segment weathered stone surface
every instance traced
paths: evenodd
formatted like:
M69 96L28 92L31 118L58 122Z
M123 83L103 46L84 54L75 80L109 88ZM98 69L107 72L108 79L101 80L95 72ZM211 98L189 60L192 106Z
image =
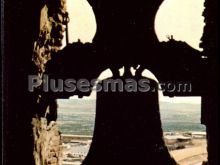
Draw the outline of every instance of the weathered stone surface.
M42 84L42 78L45 71L45 66L48 61L52 59L53 54L59 50L62 45L63 33L65 32L66 16L68 15L66 9L66 0L49 0L44 2L41 9L40 14L39 34L34 43L32 59L37 68L36 72L38 73L39 77L39 89ZM60 165L61 161L60 159L62 155L62 144L59 129L55 121L56 119L56 115L49 111L56 111L57 109L56 105L54 104L53 105L39 93L38 100L35 101L39 104L38 111L36 115L37 117L32 119L33 132L34 142L34 149L33 153L35 161L35 165ZM52 99L52 103L56 102ZM51 119L51 115L53 116ZM49 107L52 106L53 108Z
M51 165L49 164L59 165L61 160L60 161L62 154L62 148L60 144L61 142L61 136L59 131L58 126L55 122L50 122L53 123L48 126L46 118L40 118L42 119L34 118L33 117L32 123L33 127L34 141L34 152L35 164L38 165ZM49 130L48 127L52 127Z
M66 7L66 1L64 0L59 0L53 1L49 0L44 6L41 10L40 23L40 31L39 36L35 42L34 44L33 59L34 63L37 65L39 74L43 74L45 71L45 65L47 61L51 59L51 55L59 50L62 45L63 34L65 30L65 26L66 22L65 22L67 14Z

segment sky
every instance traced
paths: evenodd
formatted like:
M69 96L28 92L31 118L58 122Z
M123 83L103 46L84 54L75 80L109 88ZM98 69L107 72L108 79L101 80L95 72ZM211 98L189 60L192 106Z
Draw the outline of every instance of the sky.
M202 17L202 13L204 9L204 0L164 0L159 9L156 16L155 21L155 31L159 40L160 41L164 41L168 40L167 35L173 35L176 40L186 41L190 45L195 49L202 50L199 46L200 40L203 32L204 22L204 17ZM79 39L83 42L91 42L96 32L96 22L92 7L88 4L87 0L67 0L67 9L69 13L70 18L69 29L69 39L71 43Z
M156 16L155 23L155 29L157 36L160 41L164 41L168 40L166 35L173 35L174 39L178 40L185 41L194 48L199 50L203 50L199 47L200 40L202 36L203 32L203 28L205 24L204 22L204 18L202 15L204 8L204 0L164 0Z
M167 36L172 34L175 40L184 41L194 48L201 51L203 50L199 46L200 40L202 36L203 32L204 22L204 17L202 17L202 13L204 9L204 0L164 0L157 13L155 20L155 31L159 41L166 41L168 40ZM79 38L83 42L91 42L96 32L96 22L92 7L88 4L87 0L67 0L67 9L69 13L70 21L68 26L69 32L69 43L76 42ZM183 98L177 97L171 98L163 97L160 93L160 100L172 102L182 102L197 103L201 102L201 97L191 97ZM100 75L100 80L111 76L111 71L107 70ZM153 77L155 76L146 69L144 75L149 77ZM95 98L95 94L93 94L88 98ZM63 41L65 45L65 38Z

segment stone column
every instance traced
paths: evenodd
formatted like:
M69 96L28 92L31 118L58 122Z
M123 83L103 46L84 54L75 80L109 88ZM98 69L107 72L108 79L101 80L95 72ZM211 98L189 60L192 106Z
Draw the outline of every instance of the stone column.
M39 78L39 90L35 92L36 96L36 100L35 115L32 119L33 135L34 145L33 152L35 163L35 165L62 165L62 145L61 134L59 130L58 126L56 122L57 112L57 107L55 98L51 98L49 95L42 92L41 91L43 83L42 79L44 74L46 70L46 63L50 60L52 60L54 55L61 49L62 43L63 35L65 31L66 17L67 13L66 8L66 0L48 0L43 6L40 12L40 22L39 33L38 37L34 43L34 46L32 59L36 67L36 72Z

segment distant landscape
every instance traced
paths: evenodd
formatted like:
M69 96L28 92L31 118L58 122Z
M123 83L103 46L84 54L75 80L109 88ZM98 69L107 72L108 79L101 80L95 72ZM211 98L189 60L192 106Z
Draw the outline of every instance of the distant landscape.
M176 161L181 165L202 165L202 162L207 160L207 148L205 136L205 127L200 124L200 119L201 105L197 103L180 103L160 102L160 109L165 142L171 154ZM60 129L62 133L63 141L63 158L62 165L81 165L83 161L87 155L92 141L92 137L94 128L95 116L95 100L89 99L69 99L65 100L58 100L58 122ZM189 134L189 132L194 132L194 136L193 133Z
M58 122L60 129L63 134L82 135L93 135L95 116L95 100L91 99L67 99L65 100L58 100ZM196 131L205 131L205 127L200 124L200 118L201 106L200 104L184 103L180 103L160 102L160 109L163 131L166 132L173 132Z

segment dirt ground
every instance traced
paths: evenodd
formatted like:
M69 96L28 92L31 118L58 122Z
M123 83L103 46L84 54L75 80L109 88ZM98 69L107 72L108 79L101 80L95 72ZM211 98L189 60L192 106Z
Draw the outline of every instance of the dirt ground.
M206 139L193 139L192 143L194 144L190 146L188 146L184 149L178 150L170 151L171 154L177 162L181 165L201 165L202 162L207 160L207 152L206 148L207 146Z

